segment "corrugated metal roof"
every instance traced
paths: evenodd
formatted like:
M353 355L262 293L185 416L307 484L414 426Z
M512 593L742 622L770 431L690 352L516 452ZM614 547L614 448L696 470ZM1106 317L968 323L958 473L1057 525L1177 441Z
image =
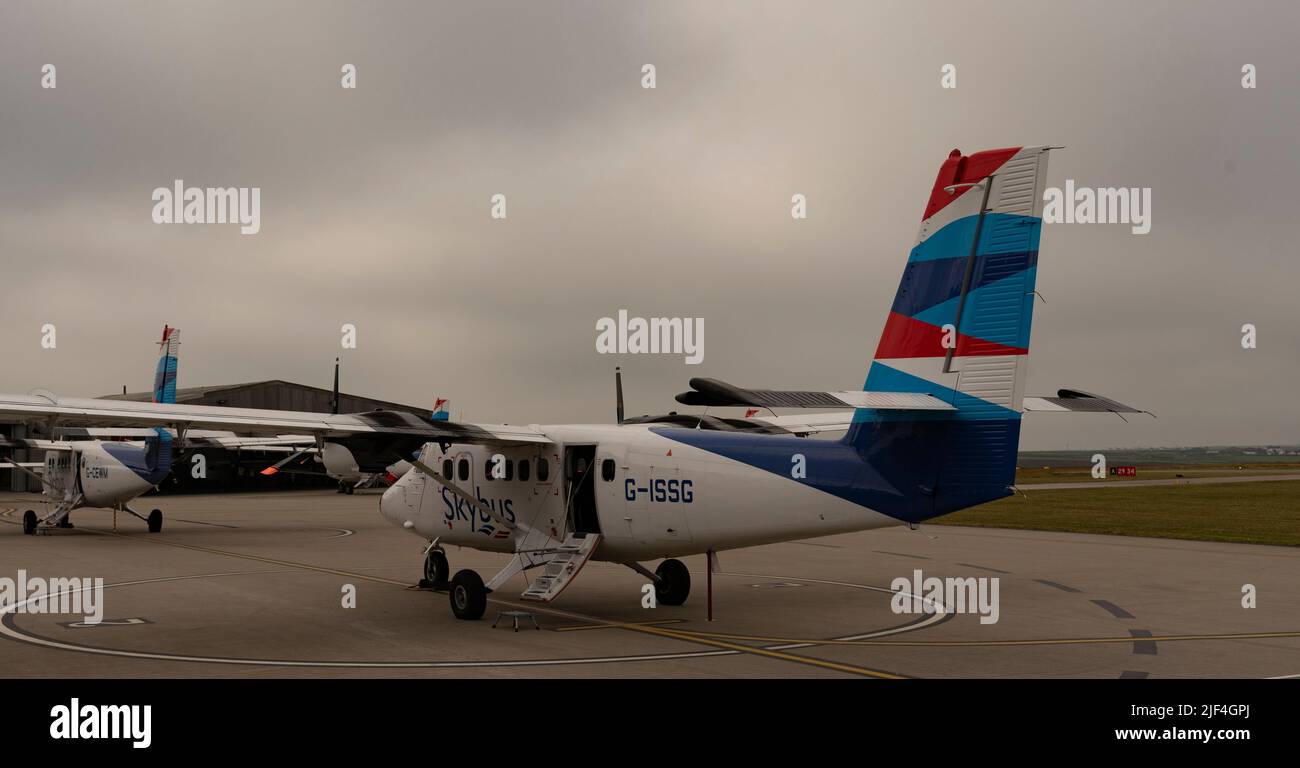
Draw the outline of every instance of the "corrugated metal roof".
M177 403L190 403L207 399L217 394L244 391L267 387L280 387L332 397L332 390L276 379L241 383L178 388L176 392ZM396 403L344 392L339 392L340 400L349 399L366 403L372 408L381 408L406 411L419 414L432 412L432 408ZM153 395L151 391L124 394L120 393L100 396L95 399L151 402Z

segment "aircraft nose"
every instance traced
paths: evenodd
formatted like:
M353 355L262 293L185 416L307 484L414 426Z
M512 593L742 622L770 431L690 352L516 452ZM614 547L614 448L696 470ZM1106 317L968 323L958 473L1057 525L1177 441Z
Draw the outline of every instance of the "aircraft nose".
M380 504L381 515L387 520L397 526L409 529L414 527L414 515L415 511L409 503L403 481L399 481L388 488L381 497Z

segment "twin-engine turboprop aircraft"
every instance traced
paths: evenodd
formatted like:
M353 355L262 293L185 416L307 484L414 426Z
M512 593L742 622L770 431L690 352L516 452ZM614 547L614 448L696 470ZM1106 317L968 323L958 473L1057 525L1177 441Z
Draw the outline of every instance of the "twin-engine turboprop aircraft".
M1137 412L1111 400L1065 389L1054 398L1024 398L1048 147L993 149L966 156L955 150L942 164L862 390L835 392L744 389L711 379L692 379L692 391L677 397L686 404L775 408L844 408L840 412L748 419L675 415L630 419L614 425L485 425L437 421L391 410L339 415L83 400L57 400L0 395L0 415L27 415L92 423L170 426L180 435L193 426L254 432L306 434L347 448L362 471L375 471L418 450L414 468L385 492L379 507L384 518L427 541L425 579L445 585L450 571L443 547L450 544L511 554L510 562L486 583L472 570L460 570L449 582L452 611L462 620L482 617L488 594L518 573L541 568L521 597L549 602L568 586L590 558L623 564L650 579L660 602L678 606L690 594L690 574L677 557L921 521L1011 495L1023 410ZM828 430L848 430L840 440L808 439L804 436ZM652 571L643 563L667 557Z
M76 421L65 418L29 419L68 436L105 439L0 439L0 450L23 449L45 451L45 459L38 472L26 463L0 457L0 467L26 472L41 482L43 493L53 508L43 517L28 509L23 516L23 531L30 535L45 527L72 528L70 512L86 507L122 510L146 522L149 532L160 532L163 518L161 509L153 509L146 517L131 507L130 503L158 485L168 476L179 448L174 431L158 426L150 428L59 428L59 422ZM191 431L186 438L186 447L240 448L244 450L293 451L296 444L311 445L313 437L283 436L274 438L240 437L231 432ZM153 386L153 404L175 404L180 330L165 325L159 345L160 353ZM60 402L52 396L27 396L53 403Z

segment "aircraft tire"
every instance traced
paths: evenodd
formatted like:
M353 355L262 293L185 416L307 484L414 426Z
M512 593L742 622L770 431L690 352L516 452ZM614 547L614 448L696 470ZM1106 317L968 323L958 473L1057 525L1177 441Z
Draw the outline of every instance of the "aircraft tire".
M672 606L678 606L684 604L690 592L690 575L688 569L681 561L674 559L665 559L656 569L656 574L660 579L655 585L656 598L659 603Z
M23 520L23 533L26 535L32 535L35 533L38 523L37 516L33 510L28 510L24 513Z
M486 608L486 589L480 577L475 571L465 569L458 572L451 581L450 598L451 607L456 618L463 620L477 620L482 618Z
M445 585L450 574L448 560L444 552L435 549L430 551L426 557L424 564L424 580L435 586Z
M154 509L150 513L147 519L147 525L149 533L156 533L160 532L162 528L163 518L162 512L158 509Z

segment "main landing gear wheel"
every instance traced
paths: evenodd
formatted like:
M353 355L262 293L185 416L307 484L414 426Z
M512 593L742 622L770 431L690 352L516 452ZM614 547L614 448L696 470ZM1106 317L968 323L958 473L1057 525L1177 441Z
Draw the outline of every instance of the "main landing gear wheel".
M146 520L149 533L156 533L160 532L162 528L163 516L160 509L153 509Z
M477 573L471 570L461 570L453 578L451 582L450 597L451 607L456 618L463 620L479 620L485 612L487 591L481 578Z
M74 527L70 520L70 514L65 516L57 523L57 527L63 529L70 529L74 528Z
M659 579L655 584L656 597L658 602L666 605L675 606L682 605L686 600L690 591L690 574L686 567L681 561L674 559L668 559L659 564L655 572Z
M441 586L446 584L449 574L449 562L444 552L436 549L429 552L424 563L424 586Z
M23 533L26 535L33 535L37 528L38 522L36 514L33 510L27 510L23 517Z

